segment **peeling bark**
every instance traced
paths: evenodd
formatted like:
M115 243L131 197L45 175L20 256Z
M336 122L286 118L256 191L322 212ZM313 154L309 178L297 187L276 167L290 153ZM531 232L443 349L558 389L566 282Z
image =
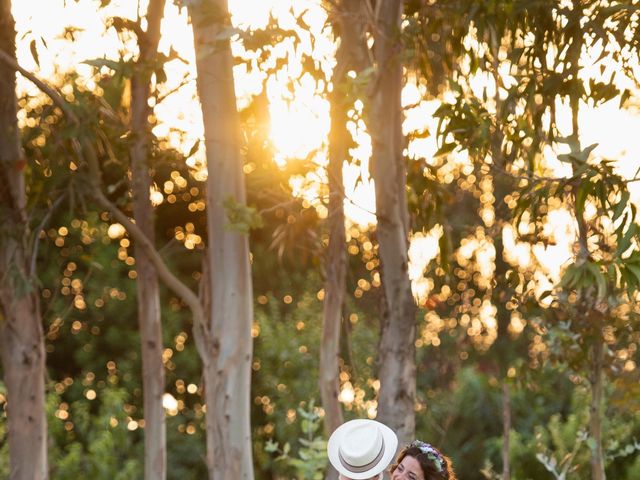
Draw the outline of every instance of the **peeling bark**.
M0 72L0 164L0 248L0 344L5 383L7 391L8 436L11 474L10 479L29 479L39 480L48 478L47 441L47 426L45 412L45 360L44 339L39 301L39 295L29 269L31 253L27 241L30 233L26 212L26 198L24 176L25 161L18 132L15 70L3 67ZM0 51L15 61L15 27L9 0L0 0Z
M196 53L197 83L203 116L208 170L207 189L207 220L209 239L209 279L211 287L211 306L208 312L211 339L219 346L214 356L205 366L204 373L205 384L207 456L210 479L254 479L250 421L250 393L252 350L253 295L249 259L248 235L226 229L227 217L223 202L230 197L242 205L246 202L240 143L240 123L237 109L233 73L233 62L229 40L219 35L230 23L227 2L223 0L202 0L190 3L189 10L193 27Z

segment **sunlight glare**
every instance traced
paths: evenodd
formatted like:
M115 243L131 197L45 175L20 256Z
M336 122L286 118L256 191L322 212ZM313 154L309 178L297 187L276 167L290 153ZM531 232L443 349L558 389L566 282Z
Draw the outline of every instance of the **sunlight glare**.
M412 289L414 297L420 303L425 301L433 288L433 280L423 277L428 264L439 254L439 247L438 242L440 238L444 233L442 226L438 224L427 233L417 232L411 237L409 250L408 254L409 258L409 276L412 282Z
M305 77L294 93L295 102L272 102L270 108L271 120L271 138L277 152L276 160L281 166L290 158L305 158L312 152L322 147L323 143L329 132L329 103L315 94L315 85L312 79ZM277 86L273 86L276 91Z

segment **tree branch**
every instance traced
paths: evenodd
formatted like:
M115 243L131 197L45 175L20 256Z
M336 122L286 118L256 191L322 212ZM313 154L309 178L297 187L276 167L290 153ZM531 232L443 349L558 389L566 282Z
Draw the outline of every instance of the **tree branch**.
M116 221L123 225L131 237L142 246L152 262L159 276L167 286L179 296L191 309L195 328L202 329L203 339L209 338L205 314L199 299L197 295L170 271L154 247L141 229L126 215L104 195L100 186L101 176L96 155L92 147L88 145L86 149L87 157L86 164L89 170L91 189L91 193L97 204L109 212Z
M66 100L57 92L34 74L23 68L9 55L0 49L0 60L2 61L15 71L18 72L33 83L44 93L51 98L55 105L59 107L70 121L79 126L80 123L77 117Z
M33 278L36 273L36 263L40 240L39 234L45 227L51 218L52 215L62 201L66 198L67 194L65 193L57 198L40 223L37 228L34 232L34 242L31 259L30 268L30 277Z
M210 353L216 348L208 329L205 313L197 295L170 271L154 247L138 226L134 223L107 198L102 191L101 176L95 149L80 131L79 139L72 139L73 148L81 164L88 168L90 179L90 192L97 204L109 212L146 251L154 265L161 280L186 303L192 312L194 327L199 330L200 335L194 335L198 349L204 362L213 357ZM67 118L76 125L80 125L79 120L71 108L69 103L56 91L35 75L23 68L5 52L0 49L0 60L32 82L58 106Z

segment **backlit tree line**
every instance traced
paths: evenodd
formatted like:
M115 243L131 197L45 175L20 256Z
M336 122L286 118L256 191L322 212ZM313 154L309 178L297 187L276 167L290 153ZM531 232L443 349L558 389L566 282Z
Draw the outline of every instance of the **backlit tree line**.
M329 76L308 52L299 55L330 107L330 132L325 143L326 165L299 159L277 168L269 141L266 87L239 109L233 67L244 63L271 76L284 71L290 58L277 56L277 43L300 43L300 31L282 28L273 17L262 30L235 29L225 0L181 0L193 30L197 92L205 134L188 156L175 152L152 132L170 57L157 51L166 0L152 0L136 20L114 17L108 21L122 38L135 38L135 48L121 59L92 59L96 89L83 88L73 71L57 79L42 78L18 64L11 0L0 2L0 338L6 416L7 474L14 479L63 478L64 458L84 458L70 447L50 461L57 432L48 399L68 391L61 379L67 372L49 347L86 329L114 344L135 332L143 426L144 479L167 479L172 447L164 401L168 380L198 396L193 431L201 431L203 458L196 460L211 479L304 476L312 464L304 448L319 450L317 475L335 478L322 459L322 444L302 443L299 462L289 461L291 437L279 438L285 418L264 422L273 413L267 388L286 393L289 387L269 367L313 365L313 370L296 372L308 398L317 397L322 410L277 410L302 423L304 432L326 438L348 416L373 414L396 431L402 444L428 432L454 450L449 454L462 462L480 439L468 439L443 397L466 389L460 407L479 398L481 377L497 391L493 455L500 465L477 465L468 478L517 478L530 455L550 478L618 478L637 467L638 403L638 309L640 262L638 219L630 188L639 179L622 176L615 159L604 158L581 134L581 111L616 101L620 110L637 108L640 3L634 0L326 1L324 30L336 47ZM375 226L361 227L345 217L345 165L356 163L354 124L368 133L372 145L368 173L375 187ZM544 412L552 437L547 443L519 432L528 414L517 409L544 391L553 394L554 382L564 391L563 418L576 422L559 446L560 420ZM117 319L119 312L83 314L90 287L99 290L111 270L111 299L127 291L138 325L113 327L111 341L90 315ZM409 272L411 239L436 232L439 250L422 273L429 286L426 297L415 294ZM183 315L186 328L173 339L179 352L189 338L194 363L182 365L167 352L168 319ZM295 301L298 330L311 338L295 350L308 360L286 357L288 339L281 322ZM316 205L293 195L289 179L320 171ZM561 243L571 247L556 279L535 254ZM422 104L436 105L429 117L436 129L406 132L403 120ZM107 345L91 340L69 362L112 355ZM274 308L271 297L286 280L299 295ZM187 166L186 160L202 147L206 153L206 177ZM273 437L288 444L278 461L267 456L264 444ZM413 145L434 137L439 149L427 158L414 153ZM181 366L198 376L191 390L173 379ZM257 55L258 63L232 55L232 42ZM18 74L41 92L32 97L17 90ZM91 446L110 439L67 437L92 454ZM402 102L407 85L420 92L417 105ZM84 372L84 398L94 400L93 380ZM84 420L103 415L118 426L117 415L93 409ZM75 294L72 305L61 307L59 290ZM116 223L127 233L117 238L103 230ZM151 193L159 187L169 201L159 206ZM573 391L586 393L586 405L576 406ZM296 19L299 30L309 29L302 9ZM56 418L66 421L69 409L57 404ZM564 233L553 227L557 217L568 219ZM71 249L73 228L79 231L78 250ZM74 270L86 272L85 280L74 284ZM116 385L116 365L104 383ZM374 410L363 408L365 396L374 399ZM132 268L114 267L115 256ZM469 362L476 375L464 381ZM321 417L323 432L310 429ZM358 402L342 396L350 388ZM114 392L113 405L124 404Z

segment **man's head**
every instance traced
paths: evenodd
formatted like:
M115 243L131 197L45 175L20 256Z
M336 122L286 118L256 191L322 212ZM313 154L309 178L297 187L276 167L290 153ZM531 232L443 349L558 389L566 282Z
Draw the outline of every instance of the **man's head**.
M337 428L328 441L327 450L330 462L339 473L341 480L362 480L377 479L395 456L398 441L394 432L386 426L376 421L365 419L359 419L347 422Z
M384 474L380 473L368 479L365 480L381 480L383 475ZM338 480L354 480L343 475L339 475Z

